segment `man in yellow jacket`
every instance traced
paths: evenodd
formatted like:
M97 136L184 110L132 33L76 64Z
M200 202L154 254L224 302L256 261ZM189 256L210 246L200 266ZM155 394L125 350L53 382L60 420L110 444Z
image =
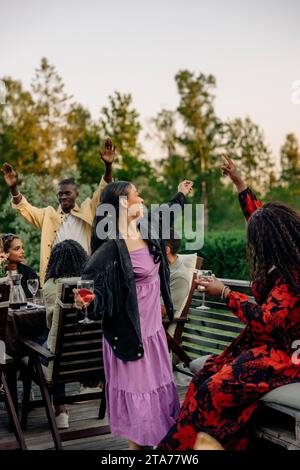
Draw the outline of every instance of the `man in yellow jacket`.
M57 196L60 206L56 209L50 206L43 208L39 208L32 206L20 192L18 188L18 173L7 163L4 164L2 170L6 182L10 189L12 196L12 207L18 211L27 221L35 226L41 233L40 268L40 281L43 286L49 258L53 246L62 241L68 239L72 239L80 243L89 255L93 221L95 216L101 193L105 186L112 181L112 166L115 156L115 151L110 138L105 141L105 149L101 154L101 158L105 165L105 173L100 182L98 187L91 198L87 198L79 207L75 202L79 194L76 183L71 179L65 179L59 183L58 188Z

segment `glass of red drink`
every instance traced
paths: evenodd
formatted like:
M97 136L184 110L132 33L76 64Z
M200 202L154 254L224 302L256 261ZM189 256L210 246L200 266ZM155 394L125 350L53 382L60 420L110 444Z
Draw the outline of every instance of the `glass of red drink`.
M88 280L80 280L78 281L77 282L77 286L78 292L84 304L83 310L84 312L84 319L79 321L79 323L84 324L94 323L92 319L91 321L88 317L87 307L90 303L94 296L94 281Z

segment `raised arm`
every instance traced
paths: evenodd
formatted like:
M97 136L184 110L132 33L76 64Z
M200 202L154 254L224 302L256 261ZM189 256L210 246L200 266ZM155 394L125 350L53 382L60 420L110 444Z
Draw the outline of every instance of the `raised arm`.
M251 327L253 333L259 336L266 334L268 337L272 331L277 328L284 328L282 325L286 318L288 317L295 307L298 302L299 305L299 295L293 294L287 285L278 281L277 282L270 293L264 304L260 306L250 302L247 295L238 292L232 291L227 295L226 302L229 308L238 318Z
M98 206L100 201L100 197L101 193L108 183L112 182L112 169L113 163L115 159L115 148L112 143L111 139L106 139L103 151L100 151L100 156L105 165L105 172L96 190L91 198L88 198L83 202L81 207L83 208L88 205L92 213L92 217L94 218L96 214L96 210Z
M41 230L44 218L45 210L44 208L38 208L30 204L24 196L23 197L18 188L18 174L16 170L9 164L5 163L2 168L2 172L4 176L5 181L10 190L12 197L12 207L18 211L27 221L33 225L38 229Z
M104 149L103 151L100 151L100 154L101 158L105 165L105 170L104 179L108 184L112 182L112 168L115 157L116 152L115 151L115 147L112 143L111 139L107 138L105 142Z
M205 290L209 295L224 298L231 312L247 325L250 326L254 334L259 336L264 334L268 336L276 328L285 328L281 325L294 309L297 303L297 308L299 308L299 294L293 293L289 287L279 279L275 283L266 300L261 306L249 301L249 296L239 292L233 291L218 279L213 278L209 280L197 280L195 281L201 291Z
M255 195L252 191L246 184L242 178L235 164L227 155L223 155L224 159L224 163L221 167L223 177L224 175L228 176L234 184L238 192L239 202L245 218L248 221L250 217L256 210L262 206L262 202L257 199Z
M163 204L158 207L154 212L148 215L150 221L149 225L145 220L142 220L140 226L143 236L147 235L149 228L151 231L150 238L157 238L164 239L164 232L166 232L166 237L169 238L169 228L173 226L176 218L181 214L183 209L186 202L186 197L192 190L193 183L188 180L184 180L179 184L177 193L167 204Z
M15 205L19 204L21 202L22 196L18 188L18 174L16 170L8 163L4 163L4 164L1 170L4 176L4 179L6 183L9 188Z

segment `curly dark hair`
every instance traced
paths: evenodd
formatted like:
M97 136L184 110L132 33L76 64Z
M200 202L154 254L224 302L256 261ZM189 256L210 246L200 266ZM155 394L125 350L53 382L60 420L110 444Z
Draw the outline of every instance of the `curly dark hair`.
M81 245L77 242L73 240L69 239L55 245L51 253L46 272L45 281L51 278L57 279L58 278L71 277L75 277L80 276L88 259L88 255Z
M250 265L250 275L251 279L260 282L263 289L268 283L268 276L271 269L275 266L280 276L293 291L300 289L299 271L300 269L300 213L280 202L271 202L265 204L260 208L256 210L250 218L248 224L248 254Z

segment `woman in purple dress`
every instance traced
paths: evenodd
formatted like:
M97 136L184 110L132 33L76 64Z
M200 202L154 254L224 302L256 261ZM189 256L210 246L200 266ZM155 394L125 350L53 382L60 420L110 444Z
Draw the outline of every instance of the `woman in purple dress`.
M179 401L173 377L165 332L162 323L160 300L161 293L171 319L173 314L172 302L170 297L168 268L161 235L148 240L142 228L143 222L143 201L134 185L127 182L116 182L108 185L103 191L94 226L93 254L84 271L82 278L94 280L95 284L94 314L102 314L102 322L104 337L103 354L106 379L106 390L107 408L111 432L115 435L128 439L130 449L137 450L145 446L156 446L174 422L179 410ZM170 207L177 203L181 209L192 186L190 182L185 181L179 185L178 193L170 203ZM116 226L106 223L110 220L116 220ZM105 216L100 214L101 208L105 208ZM77 304L81 300L77 295Z

